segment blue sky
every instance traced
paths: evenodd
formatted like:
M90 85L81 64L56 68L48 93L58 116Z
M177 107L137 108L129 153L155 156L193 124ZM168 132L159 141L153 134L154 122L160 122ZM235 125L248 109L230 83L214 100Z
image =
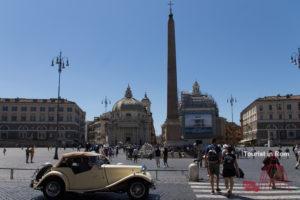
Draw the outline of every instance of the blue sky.
M113 103L123 97L128 83L131 85L134 97L141 100L146 90L152 102L152 108L157 134L160 134L160 125L164 122L166 115L166 77L168 0L53 0L49 1L33 0L0 0L0 97L48 98L57 96L57 69L50 66L51 60L62 50L64 55L69 57L71 67L64 70L62 76L61 96L76 102L87 112L88 121L105 111L101 101L106 95ZM289 63L290 56L300 45L299 13L300 0L253 0L249 1L233 0L176 0L174 7L174 15L176 32L178 85L179 91L190 90L195 79L199 82L202 91L211 94L218 103L221 116L231 119L230 106L226 101L231 94L236 97L238 101L234 109L234 120L239 123L239 114L241 110L258 97L288 93L299 94L300 70Z

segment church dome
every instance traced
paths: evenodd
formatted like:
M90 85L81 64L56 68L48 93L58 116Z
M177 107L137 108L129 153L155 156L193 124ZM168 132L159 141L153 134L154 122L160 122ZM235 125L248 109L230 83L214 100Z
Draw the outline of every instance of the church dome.
M134 98L133 98L131 90L129 86L128 87L125 93L125 97L115 103L112 110L113 112L120 111L144 111L144 105L139 101Z

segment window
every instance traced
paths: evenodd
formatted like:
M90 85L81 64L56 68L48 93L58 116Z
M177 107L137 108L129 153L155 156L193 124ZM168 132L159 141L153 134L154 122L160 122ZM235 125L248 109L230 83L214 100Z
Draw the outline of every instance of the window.
M288 104L287 106L287 110L291 110L291 104Z
M272 105L269 105L269 110L272 110Z
M3 106L2 109L4 111L8 111L8 106Z
M131 113L126 113L126 117L131 117Z
M260 115L260 120L263 120L263 115Z
M70 122L72 121L72 115L68 115L67 117L67 121Z
M34 115L30 115L30 121L34 122L35 120L36 122L36 116Z
M22 115L21 117L21 121L26 121L26 115Z
M63 116L59 116L58 120L59 118L59 121L63 122L62 121L64 120Z
M45 121L45 115L40 115L40 120L41 122Z
M18 111L18 107L17 106L13 106L12 109L12 111Z
M289 114L289 119L292 119L292 114Z
M54 120L54 116L49 116L48 120L51 122L55 121Z
M260 105L259 108L260 111L263 111L263 105Z
M64 110L64 108L63 107L59 107L59 112L63 112Z
M28 111L27 110L27 107L23 106L22 108L21 106L21 111L24 112Z
M43 112L45 112L45 107L40 107L40 111Z
M282 117L282 114L279 114L279 118L281 121Z
M11 116L11 121L17 121L17 116Z
M273 118L273 115L271 113L269 116L270 120L274 119Z
M277 104L277 108L278 110L282 110L281 104Z
M36 107L31 107L30 111L31 110L33 112L37 111L36 110Z
M1 119L3 121L7 121L7 116L5 115L3 115Z
M72 107L68 107L67 110L67 112L72 112Z
M55 108L53 107L49 107L48 110L50 112L54 112L55 110Z
M300 110L300 101L298 104L298 110Z

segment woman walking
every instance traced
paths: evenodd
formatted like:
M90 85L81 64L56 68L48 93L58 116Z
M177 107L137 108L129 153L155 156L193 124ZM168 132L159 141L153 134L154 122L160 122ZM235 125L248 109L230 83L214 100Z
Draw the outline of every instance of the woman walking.
M230 197L232 194L232 192L234 184L234 176L236 176L236 174L239 178L239 168L237 163L235 154L233 152L232 153L233 149L230 145L226 145L228 146L225 146L225 151L223 157L223 174L222 172L225 181L225 185L227 192L227 197Z
M271 150L268 151L268 155L263 161L264 167L263 165L262 170L265 170L267 173L270 179L270 187L272 187L272 189L276 189L275 182L275 178L276 180L275 173L276 175L279 168L280 170L279 166L280 164L278 158L275 156L273 151Z

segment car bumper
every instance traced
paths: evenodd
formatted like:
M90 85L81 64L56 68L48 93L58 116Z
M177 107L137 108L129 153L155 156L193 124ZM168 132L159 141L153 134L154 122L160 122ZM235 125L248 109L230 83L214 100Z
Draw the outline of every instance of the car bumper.
M31 188L36 189L40 189L36 186L38 185L38 181L34 180L31 180L30 185Z

